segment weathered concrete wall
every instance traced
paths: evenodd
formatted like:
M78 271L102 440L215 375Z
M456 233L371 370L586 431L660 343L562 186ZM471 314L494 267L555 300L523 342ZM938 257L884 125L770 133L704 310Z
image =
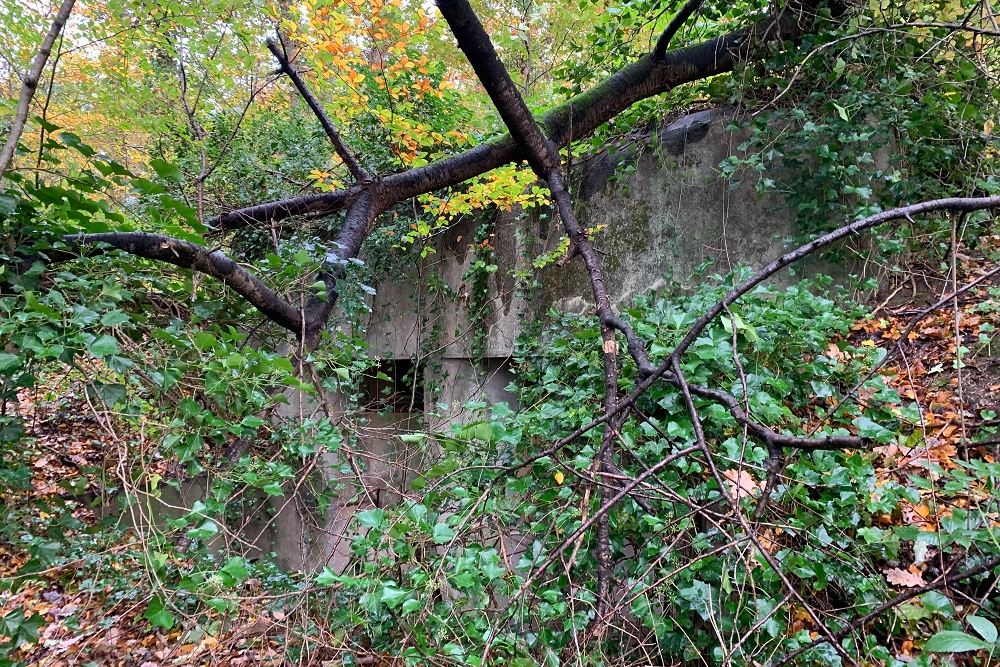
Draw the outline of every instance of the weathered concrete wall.
M723 108L688 115L623 147L594 156L573 169L578 216L587 228L600 229L593 238L604 260L607 284L613 300L619 303L665 284L665 276L684 284L703 260L714 260L717 271L724 272L742 263L757 267L781 254L795 230L793 218L776 197L759 198L749 181L734 189L718 172L718 166L743 139L725 129L732 114ZM582 312L592 303L589 281L581 262L573 261L564 266L549 265L540 272L541 290L530 302L517 291L512 271L530 269L530 259L556 248L563 236L560 222L553 215L499 213L491 227L498 270L489 277L490 299L486 312L485 356L496 358L509 356L523 320L539 318L551 307ZM480 220L462 220L444 232L428 260L403 278L387 277L377 288L368 330L373 352L384 358L411 358L421 353L421 302L426 303L417 274L436 270L457 297L429 319L438 328L433 346L445 360L474 358L470 345L475 328L469 317L469 287L463 279L475 256L469 248Z

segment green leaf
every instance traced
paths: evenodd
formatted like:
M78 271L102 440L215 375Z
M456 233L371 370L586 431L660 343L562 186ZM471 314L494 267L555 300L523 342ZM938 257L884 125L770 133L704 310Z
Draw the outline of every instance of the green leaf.
M246 579L249 575L249 570L246 561L239 557L230 557L220 571L232 578L236 584Z
M154 628L159 628L165 630L169 630L173 627L175 620L172 614L166 609L162 598L158 596L152 598L143 616Z
M315 581L317 585L324 586L329 586L338 582L339 578L335 572L326 565L321 572L316 576Z
M386 512L379 508L358 512L355 516L360 524L375 529L383 529L386 525Z
M119 349L118 342L111 336L105 334L94 339L88 346L88 351L93 355L99 357L109 357L118 353Z
M436 544L444 544L449 542L455 537L455 531L445 523L438 523L433 527L432 538Z
M15 212L18 201L18 199L8 194L0 194L0 215L9 216Z
M252 415L248 415L241 420L240 425L247 428L257 429L265 423L263 419L259 417Z
M178 182L183 181L183 175L180 169L175 165L169 163L164 160L157 158L150 160L150 164L158 176L163 179Z
M235 604L223 598L212 598L205 601L206 605L218 612L224 613L231 609Z
M64 130L59 134L59 139L65 146L73 148L86 157L92 157L96 152L93 148L82 141L79 136L74 133Z
M210 538L218 533L219 531L218 525L211 519L206 519L199 527L189 530L187 534L189 538L193 539L202 540Z
M857 429L857 434L864 438L870 438L880 442L887 442L893 438L893 432L889 430L867 417L861 416L852 421Z
M931 637L924 645L924 650L931 652L947 653L973 651L990 647L987 643L982 640L962 632L956 631L940 631Z
M987 619L976 615L970 615L964 619L986 642L993 644L997 644L998 634L997 628L993 623Z
M270 496L279 496L283 495L283 491L281 486L279 482L270 482L260 487L264 492Z
M218 343L218 339L212 334L205 332L197 332L194 336L194 344L198 349L203 351L215 347Z
M127 395L125 385L114 383L95 382L85 388L88 395L110 407L112 407L124 401Z
M397 588L395 583L390 582L383 587L381 597L381 601L390 607L394 607L400 605L405 599L409 597L410 592L404 589Z
M20 367L21 363L20 359L17 355L5 352L0 352L0 372L1 372Z
M103 326L116 326L129 321L129 316L123 312L115 310L116 311L109 311L102 316L100 321Z

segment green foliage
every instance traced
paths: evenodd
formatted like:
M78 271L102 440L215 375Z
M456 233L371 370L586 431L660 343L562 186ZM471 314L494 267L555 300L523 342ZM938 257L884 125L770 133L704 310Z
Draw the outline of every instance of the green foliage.
M488 642L494 654L510 661L552 662L594 618L596 574L593 535L584 535L567 569L562 559L523 593L528 604L497 618L491 604L518 594L530 575L598 506L587 488L600 433L591 430L569 449L517 466L592 419L602 400L599 330L588 316L550 313L551 324L518 344L516 390L521 407L468 405L483 416L434 435L443 456L411 485L423 495L395 507L357 513L356 569L342 575L324 569L315 584L334 588L334 628L361 621L368 628L363 641L391 654L401 653L413 661L445 652L475 660ZM625 583L634 626L629 639L615 635L607 640L619 656L640 642L656 646L664 665L709 654L720 660L718 631L738 638L757 626L733 657L738 665L809 642L809 633L785 614L771 615L785 594L781 583L760 555L741 547L739 528L707 523L692 514L689 506L719 501L720 491L697 454L684 454L641 490L657 511L650 515L628 497L610 515L615 578ZM784 290L758 289L696 341L682 366L690 381L724 387L746 402L755 418L782 432L805 433L820 418L822 434L868 429L881 442L895 441L906 428L887 408L901 401L876 378L865 385L883 407L847 408L827 423L816 395L835 403L879 359L879 351L838 341L860 311L816 294L819 285L804 283ZM790 456L786 473L772 490L763 522L782 529L765 531L769 551L824 610L834 631L852 617L836 610L865 610L890 597L881 568L924 538L907 529L882 529L877 518L917 492L913 488L878 484L872 455L862 452L820 452ZM677 389L658 384L638 403L637 416L621 426L617 457L624 474L635 477L650 465L693 444L695 432ZM766 449L744 437L726 409L699 400L708 439L725 480L746 479L742 510L752 514L765 479ZM627 313L638 333L657 342L653 354L660 359L707 306L722 296L736 275L681 297L653 296L639 300ZM938 548L996 554L995 534L961 515L943 533ZM974 461L975 475L997 475L997 465ZM828 646L810 652L817 662L836 661ZM624 365L625 390L634 382L631 365ZM733 354L738 354L746 379L745 390ZM939 470L940 480L963 475Z
M938 197L987 195L1000 192L991 128L1000 95L990 83L998 65L995 53L979 49L970 33L939 27L921 27L922 23L953 16L956 22L973 9L973 2L883 3L855 15L848 22L832 23L832 29L804 36L799 52L787 51L773 57L766 66L749 69L731 81L732 103L747 106L746 90L752 90L761 109L733 126L750 132L739 153L722 164L723 173L736 180L753 179L759 193L780 192L799 222L803 235L812 235L882 210ZM896 234L879 236L878 254L903 250L935 252L948 241L943 229L931 227L931 243L925 225L920 228L906 226ZM987 230L973 217L965 234L970 243ZM875 22L899 24L899 30L876 29L854 33Z

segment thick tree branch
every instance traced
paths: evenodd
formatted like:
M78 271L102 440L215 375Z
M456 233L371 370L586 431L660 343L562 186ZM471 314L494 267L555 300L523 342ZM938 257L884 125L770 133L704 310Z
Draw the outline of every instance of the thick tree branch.
M323 298L314 297L305 310L305 320L304 325L306 346L312 350L318 343L322 332L331 314L337 298L336 281L343 276L347 260L357 255L364 241L371 232L376 202L370 191L364 191L354 201L348 211L344 224L334 242L335 249L327 254L321 274L321 278L325 284L325 294Z
M63 0L54 20L39 49L26 76L23 80L17 107L6 142L0 153L0 178L8 170L23 132L28 115L30 106L53 45L56 39L61 32L73 8L75 0ZM2 180L0 181L0 192L3 188Z
M158 234L139 232L113 232L109 233L79 234L66 236L62 239L72 249L88 255L92 246L108 245L140 257L168 263L184 268L196 270L219 279L271 320L296 334L301 333L302 323L300 312L263 282L220 251L212 251L190 242Z
M467 0L439 0L438 5L458 42L514 139L524 152L536 175L547 182L566 232L586 266L601 327L604 376L604 405L606 415L614 410L619 394L619 373L614 329L620 330L629 342L629 348L642 372L651 372L652 366L649 362L645 347L629 326L615 314L605 287L600 259L575 215L559 162L558 149L542 132L496 52L490 39ZM606 513L598 523L596 551L598 566L597 607L596 614L599 618L608 606L612 572L609 519ZM611 420L605 426L601 447L597 454L601 471L607 473L615 469L613 447L620 420ZM602 484L598 489L598 502L603 505L608 492Z
M566 232L585 264L589 276L604 340L604 353L614 359L616 353L613 329L622 332L626 339L629 351L637 363L641 374L648 374L653 370L643 343L626 323L614 312L604 283L603 272L599 258L584 230L577 220L559 163L558 149L541 130L499 58L488 36L471 7L466 0L439 0L439 7L463 51L466 55L517 144L521 147L536 174L547 182Z
M662 60L666 53L670 43L673 38L688 20L700 7L705 0L688 0L673 18L658 39L653 51L653 58L656 60Z
M558 147L566 146L573 140L583 138L636 102L664 92L680 85L730 71L752 43L774 39L791 40L804 33L801 18L819 4L819 0L794 2L777 23L769 19L693 46L668 52L659 61L650 54L623 68L589 90L566 101L541 117L538 122L547 137ZM510 135L505 135L443 160L408 171L386 175L370 187L378 188L384 208L376 209L380 213L396 202L460 183L509 163L526 158ZM235 229L251 224L278 221L297 215L333 213L346 207L358 194L359 187L339 191L292 198L235 210L219 216L210 223L220 229Z
M318 101L308 88L298 72L290 62L281 44L269 38L266 42L267 47L278 61L281 71L286 74L319 121L335 150L347 167L356 182L362 182L370 179L370 175L361 165L353 153L343 140L339 132Z

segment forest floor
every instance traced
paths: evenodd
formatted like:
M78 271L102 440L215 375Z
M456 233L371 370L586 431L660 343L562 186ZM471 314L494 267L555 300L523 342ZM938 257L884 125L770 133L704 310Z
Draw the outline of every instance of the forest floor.
M75 664L156 666L206 664L233 665L277 664L283 660L283 646L268 631L283 619L269 617L250 592L242 601L239 615L208 630L182 620L168 630L152 630L149 624L147 566L134 534L125 529L118 543L98 544L101 518L93 508L100 506L107 471L114 471L120 460L115 442L84 394L62 378L50 378L46 385L23 397L19 408L29 427L31 487L18 498L9 494L2 500L10 506L33 507L30 531L55 530L73 534L104 553L81 548L79 554L54 554L59 564L24 577L25 556L16 544L0 544L0 643L19 642L10 657L29 665L52 667ZM894 444L875 449L879 484L894 480L906 485L912 474L927 474L930 462L952 469L975 447L979 456L991 462L1000 444L1000 342L996 335L1000 322L1000 273L991 258L1000 254L1000 235L985 239L979 250L965 250L956 257L954 276L947 268L905 275L873 301L871 314L855 323L851 336L854 343L884 348L891 360L879 371L903 398L919 406L919 420L913 426L920 434L910 445ZM912 525L930 533L957 507L974 506L986 489L971 487L942 500L931 486L915 503L905 503L881 520L887 525ZM931 558L916 558L885 569L887 582L899 590L924 585ZM982 282L927 313L927 305L978 279ZM914 642L903 642L896 651L901 659L910 657ZM58 526L51 523L52 516L43 507L61 516ZM963 365L956 364L956 351L963 348ZM834 343L827 353L842 354Z

